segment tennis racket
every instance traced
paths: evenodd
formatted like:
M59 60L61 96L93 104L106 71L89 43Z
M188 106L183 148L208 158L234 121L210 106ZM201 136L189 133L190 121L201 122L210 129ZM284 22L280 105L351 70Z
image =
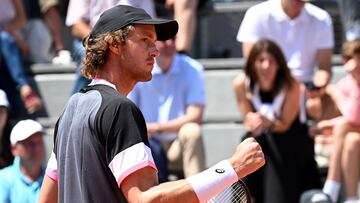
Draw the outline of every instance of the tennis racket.
M239 180L233 184L229 187L208 201L208 203L251 203L251 197L248 189L244 182L241 180Z

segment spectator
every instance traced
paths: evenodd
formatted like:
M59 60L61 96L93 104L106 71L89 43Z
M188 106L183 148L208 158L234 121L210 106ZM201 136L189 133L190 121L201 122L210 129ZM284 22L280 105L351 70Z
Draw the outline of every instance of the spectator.
M321 109L321 106L325 106L327 99L323 100L325 86L330 82L331 76L331 60L334 43L333 31L331 18L327 12L303 0L296 1L292 0L269 0L256 5L250 8L246 13L241 25L236 39L242 43L243 55L246 59L253 44L258 40L264 38L272 40L280 46L284 53L289 67L293 76L299 81L303 83L313 83L316 88L307 89L306 94L308 99L307 108L309 109L308 114L312 117L318 119L321 117L316 109ZM315 99L319 102L310 102ZM317 65L317 71L315 71Z
M166 13L165 16L168 17L168 13L172 13L174 19L178 21L179 25L179 31L177 35L176 46L177 51L181 53L188 54L190 53L192 47L197 25L197 13L199 9L203 8L208 1L209 0L155 0L157 7L162 11L158 13ZM169 12L165 12L159 8L163 8Z
M0 170L0 202L37 202L38 197L43 178L46 169L43 167L43 163L45 156L45 148L43 140L43 134L44 136L43 128L39 123L33 120L22 120L15 125L11 132L10 137L12 152L15 157L14 162L12 165Z
M333 147L331 152L327 179L323 188L323 192L329 195L334 202L337 202L342 178L344 182L347 202L359 202L357 195L357 189L359 178L359 165L360 155L359 151L360 139L360 65L360 39L356 39L345 43L343 47L343 57L345 62L344 67L348 73L348 74L337 83L334 93L335 101L341 113L341 116L331 120L325 120L318 123L313 129L313 133L322 132L325 130L332 130L334 139L333 143Z
M345 33L346 40L349 41L353 40L357 38L360 38L360 12L359 14L360 6L360 1L358 0L337 0L339 7L340 12L343 26Z
M13 85L20 93L22 102L28 113L34 113L42 108L42 102L35 92L29 84L23 65L20 51L26 55L29 51L28 45L20 33L20 29L26 24L26 18L21 0L4 0L2 3L0 15L0 34L1 68L1 75L0 73L1 81L1 87L8 95L10 99L15 97L9 95L15 95ZM10 100L13 109L18 107L19 102Z
M308 135L308 130L307 125L301 122L299 117L300 113L300 83L294 79L287 66L285 58L280 48L273 42L269 40L259 40L253 45L244 68L245 75L242 74L235 78L233 84L238 106L241 114L244 119L244 125L247 133L244 138L250 137L254 137L262 147L267 164L263 168L247 177L245 180L256 203L260 203L264 202L271 203L280 203L299 202L300 194L307 189L320 187L320 180L314 156L314 142Z
M147 125L148 135L150 142L150 146L153 151L155 161L162 156L154 152L155 144L159 143L165 151L169 162L169 166L175 165L180 162L180 167L177 168L183 169L185 177L193 175L205 169L205 159L204 148L202 140L200 124L202 120L203 111L205 104L205 93L203 69L202 65L186 55L176 53L175 42L174 38L163 42L158 41L156 44L160 54L156 59L156 63L152 72L153 76L151 81L144 83L138 83L128 97L139 107L143 114ZM159 168L159 178L165 177L166 181L166 173ZM161 159L156 166L160 166L167 162Z
M8 118L8 111L9 103L7 99L7 97L4 91L0 89L0 169L7 165L7 161L5 157L5 142L4 133Z
M75 39L73 45L73 57L76 62L78 66L77 71L77 77L73 89L72 94L78 92L82 88L89 84L91 81L83 77L81 73L82 61L84 57L84 48L81 42L84 37L89 33L92 28L102 12L111 7L120 4L133 6L137 7L142 8L153 17L155 16L155 12L154 7L152 0L118 0L114 1L108 0L103 1L91 0L70 0L69 3L66 21L66 24L71 27L73 35Z
M52 62L59 64L67 64L71 62L70 51L65 50L63 38L63 24L58 7L58 0L23 0L28 20L28 22L22 32L28 43L30 48L30 53L29 58L30 62L37 63L45 63ZM40 40L43 43L39 43Z

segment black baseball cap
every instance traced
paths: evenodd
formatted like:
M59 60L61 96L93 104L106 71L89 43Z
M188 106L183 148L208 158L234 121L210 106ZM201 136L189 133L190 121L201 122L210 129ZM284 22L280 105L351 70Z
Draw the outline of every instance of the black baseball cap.
M176 34L178 30L178 25L177 21L173 20L158 19L154 19L141 8L136 8L131 6L123 5L117 5L103 12L90 33L90 38L94 38L104 33L117 31L129 25L140 24L150 25L154 25L158 40L163 41L173 38Z

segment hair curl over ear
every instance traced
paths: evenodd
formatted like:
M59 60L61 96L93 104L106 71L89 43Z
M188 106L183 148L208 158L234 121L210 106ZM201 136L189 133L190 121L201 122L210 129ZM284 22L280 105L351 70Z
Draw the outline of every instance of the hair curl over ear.
M83 66L82 73L86 78L91 79L95 77L99 68L103 65L106 59L107 54L109 50L109 46L111 45L115 47L125 44L127 36L130 31L134 30L134 26L130 25L122 29L114 32L102 34L95 38L90 34L83 39L83 44L85 48L85 56L83 62Z

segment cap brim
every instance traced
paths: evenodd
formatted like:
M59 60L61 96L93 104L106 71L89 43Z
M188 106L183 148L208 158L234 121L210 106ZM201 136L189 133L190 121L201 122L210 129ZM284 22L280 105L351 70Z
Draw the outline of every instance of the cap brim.
M162 41L164 41L172 38L177 34L178 30L178 23L174 20L153 19L152 19L144 19L131 23L133 24L137 24L154 25L157 36L157 40Z

